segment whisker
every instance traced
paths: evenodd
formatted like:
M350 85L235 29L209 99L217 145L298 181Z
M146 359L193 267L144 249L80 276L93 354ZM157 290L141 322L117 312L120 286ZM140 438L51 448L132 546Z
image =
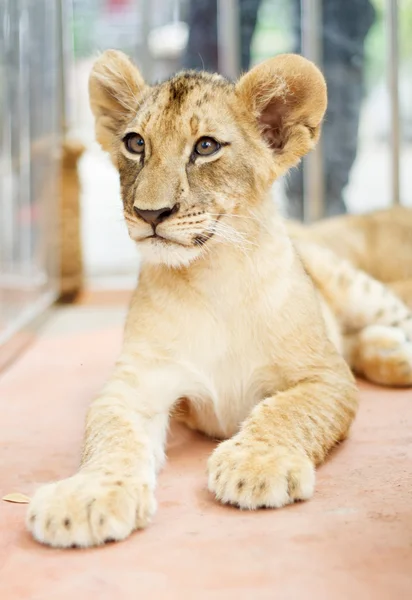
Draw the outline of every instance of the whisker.
M233 228L226 224L219 222L216 228L220 232L225 234L235 242L241 242L247 245L254 246L258 245L247 238L246 238L244 233L237 230Z
M223 213L208 213L209 215L217 217L223 217L225 216L229 218L235 218L249 220L253 220L257 222L261 222L260 221L257 217L252 217L243 215L239 215Z
M244 248L242 244L235 243L231 240L227 240L227 238L220 236L219 237L219 234L215 235L217 243L233 245L236 245L237 250L239 250L246 258L250 258L246 248Z
M263 220L259 219L256 216L251 218L256 218L257 222L258 220L260 224L263 229L271 236L273 235L273 233L271 229ZM253 209L249 209L249 214L254 214L252 210Z
M217 240L223 243L236 246L244 255L244 256L248 257L247 250L251 250L251 246L255 246L256 245L243 237L239 232L232 228L227 226L223 227L221 222L219 222L213 231Z

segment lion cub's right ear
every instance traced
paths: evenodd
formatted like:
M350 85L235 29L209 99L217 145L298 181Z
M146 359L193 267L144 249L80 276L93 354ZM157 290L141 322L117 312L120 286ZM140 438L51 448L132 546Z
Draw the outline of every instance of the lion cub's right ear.
M106 50L96 61L89 77L89 96L91 109L95 118L96 138L104 150L110 151L112 143L126 123L132 119L138 108L142 94L148 89L138 69L125 54L116 50Z

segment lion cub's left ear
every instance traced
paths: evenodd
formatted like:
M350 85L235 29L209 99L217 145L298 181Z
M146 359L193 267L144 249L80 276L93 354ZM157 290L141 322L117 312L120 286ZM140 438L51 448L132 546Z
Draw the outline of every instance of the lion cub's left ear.
M300 158L314 147L319 137L321 124L327 105L327 97L326 84L322 74L314 64L301 56L290 54L284 54L268 60L255 67L241 78L237 84L238 93L257 120L264 138L275 154L278 167L282 172L288 168L297 164Z

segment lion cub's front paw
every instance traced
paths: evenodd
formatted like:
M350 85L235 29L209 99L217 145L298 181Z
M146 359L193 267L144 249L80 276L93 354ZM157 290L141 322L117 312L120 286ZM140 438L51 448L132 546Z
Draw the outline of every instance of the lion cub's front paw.
M314 492L315 473L313 465L305 454L290 450L281 446L271 446L263 442L254 442L250 440L243 440L241 434L220 444L212 454L208 462L208 487L221 502L233 504L245 509L256 509L260 507L281 507L299 500L304 500L310 498Z
M27 518L27 526L37 541L56 547L69 547L73 546L86 547L99 545L109 541L124 540L134 529L146 527L156 508L152 485L136 478L85 472L55 483L45 485L38 490L30 503Z

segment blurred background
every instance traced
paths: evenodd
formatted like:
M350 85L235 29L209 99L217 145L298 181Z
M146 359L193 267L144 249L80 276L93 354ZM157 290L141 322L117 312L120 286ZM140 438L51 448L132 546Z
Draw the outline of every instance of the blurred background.
M329 106L319 149L306 159L303 166L275 185L274 196L284 214L308 221L344 212L363 212L397 203L412 204L412 51L412 0L0 0L0 347L8 347L6 358L10 355L10 341L18 345L19 335L58 298L73 300L80 288L125 289L135 284L139 258L124 226L116 172L94 141L93 121L88 104L87 81L96 54L107 48L121 48L133 58L150 83L166 77L182 68L205 68L235 78L252 65L281 52L299 52L315 61L325 73L329 90Z

